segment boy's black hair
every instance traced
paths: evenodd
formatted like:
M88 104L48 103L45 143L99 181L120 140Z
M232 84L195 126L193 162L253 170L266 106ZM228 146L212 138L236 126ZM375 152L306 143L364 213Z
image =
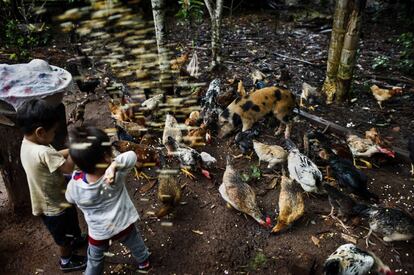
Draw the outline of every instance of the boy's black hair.
M95 172L97 168L97 164L103 163L106 155L111 154L111 147L110 140L108 136L105 132L100 129L95 127L90 126L88 127L78 127L70 132L70 146L69 153L75 164L83 171L87 173L91 173Z
M59 121L59 117L56 113L56 108L48 103L44 100L40 99L31 99L18 108L17 113L17 124L23 132L23 134L31 134L39 127L43 127L47 131L54 127Z

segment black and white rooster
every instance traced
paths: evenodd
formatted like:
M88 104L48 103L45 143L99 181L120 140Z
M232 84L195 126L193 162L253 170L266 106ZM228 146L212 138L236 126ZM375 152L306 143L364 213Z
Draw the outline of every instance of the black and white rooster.
M414 238L414 220L411 216L404 212L398 209L391 208L387 208L376 206L370 206L363 204L359 204L354 207L354 211L367 219L370 227L369 233L366 237L366 243L368 247L369 242L369 238L372 232L378 233L383 236L383 240L386 242L399 241L409 240Z
M362 275L369 274L370 271L377 272L377 274L386 275L393 275L394 273L391 269L382 262L375 254L371 252L367 252L360 249L353 244L345 244L338 247L336 251L331 254L325 262L323 271L325 275Z
M294 143L290 139L286 139L286 146L289 151L288 158L288 168L290 177L296 180L306 192L321 193L323 192L322 183L323 177L321 172L316 165L308 157L301 153Z
M200 101L201 109L200 115L203 119L203 123L207 125L209 128L213 122L217 121L218 117L218 116L222 111L221 106L217 103L216 99L220 92L220 84L221 84L219 79L215 79L210 82L209 87L206 93L201 99Z

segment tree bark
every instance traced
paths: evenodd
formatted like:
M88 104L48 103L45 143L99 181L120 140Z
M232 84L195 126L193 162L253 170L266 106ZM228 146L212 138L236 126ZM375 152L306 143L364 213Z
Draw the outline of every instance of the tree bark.
M171 74L167 71L169 71L169 63L168 52L166 47L165 32L165 0L151 0L156 37L160 75L159 81L162 88L166 88L172 85L171 82Z
M221 62L221 57L220 53L221 47L220 30L222 13L223 5L223 0L217 0L216 3L215 8L213 5L211 1L212 0L204 0L205 3L211 19L211 34L212 40L211 38L212 56L211 67L213 68L220 64Z
M328 104L332 103L336 93L336 79L341 53L342 48L348 20L350 0L337 0L334 18L331 38L328 55L327 67L326 78L322 88L327 97L327 102Z
M0 134L3 138L0 139L0 170L2 178L4 182L8 197L10 207L14 213L20 213L25 214L29 213L30 199L29 191L25 173L21 164L20 155L20 149L23 136L18 128L14 126L8 126L0 123ZM7 116L14 122L15 118Z
M355 0L354 3L352 12L349 19L348 25L347 32L345 36L337 75L337 89L336 102L342 102L346 99L350 89L353 73L354 68L356 61L358 45L359 37L360 30L362 21L362 14L366 4L366 0Z

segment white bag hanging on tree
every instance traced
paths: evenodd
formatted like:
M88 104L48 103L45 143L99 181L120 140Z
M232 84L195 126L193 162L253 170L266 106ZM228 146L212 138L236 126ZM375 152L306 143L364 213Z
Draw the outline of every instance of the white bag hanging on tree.
M197 78L198 78L200 74L199 71L199 66L198 57L196 51L194 51L193 55L187 67L187 70L190 75L191 76Z

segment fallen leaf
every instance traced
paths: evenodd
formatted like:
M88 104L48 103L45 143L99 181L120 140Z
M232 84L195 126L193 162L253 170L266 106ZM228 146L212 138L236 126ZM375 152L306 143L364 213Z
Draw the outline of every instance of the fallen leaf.
M315 246L320 247L320 241L317 237L312 235L311 238L311 239Z
M142 194L147 192L152 189L157 181L156 178L155 180L151 180L149 181L140 188L139 192Z
M201 231L197 230L193 230L191 231L197 234L201 235L205 234Z
M341 237L345 240L354 244L358 243L357 242L357 239L350 235L343 233L341 233Z

